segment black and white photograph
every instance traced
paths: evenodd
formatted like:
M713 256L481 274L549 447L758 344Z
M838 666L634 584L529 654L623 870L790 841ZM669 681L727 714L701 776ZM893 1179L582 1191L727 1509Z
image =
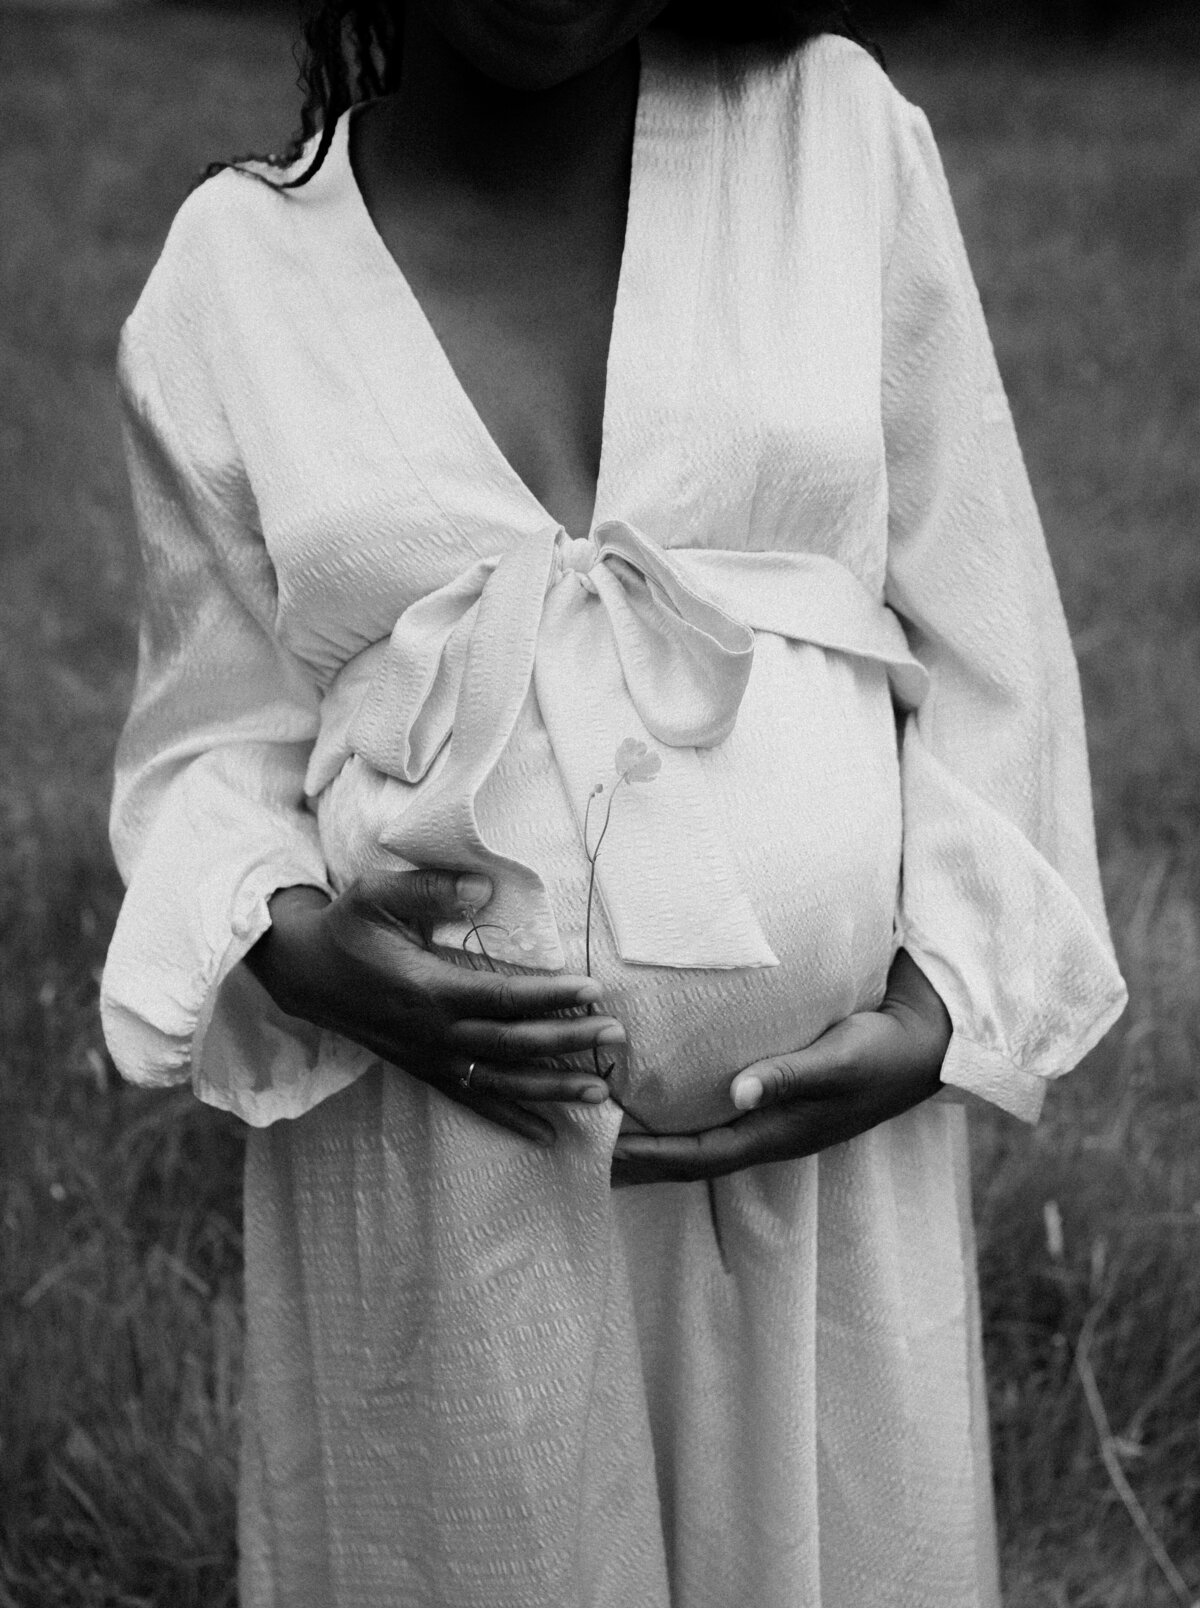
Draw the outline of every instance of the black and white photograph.
M1200 1608L1200 9L1179 0L0 0L0 1608Z

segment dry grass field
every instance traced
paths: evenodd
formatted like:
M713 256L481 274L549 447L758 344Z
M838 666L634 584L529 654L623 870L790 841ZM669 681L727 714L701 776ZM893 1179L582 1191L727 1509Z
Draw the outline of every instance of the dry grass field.
M239 1370L239 1132L184 1094L154 1097L115 1083L95 1015L96 978L119 894L104 835L108 763L130 684L136 583L110 376L117 332L190 178L210 156L277 144L293 120L287 33L269 17L148 7L68 15L0 8L0 542L0 1211L0 1608L217 1608L232 1603L232 1513ZM1057 1090L1037 1131L983 1113L976 1124L977 1196L999 1509L1009 1608L1158 1608L1200 1597L1200 446L1200 63L1136 53L997 50L973 63L909 44L893 64L898 83L927 108L941 139L1062 582L1086 686L1106 887L1133 999L1129 1013L1085 1068ZM1129 1512L1132 1496L1179 1574L1173 1581Z

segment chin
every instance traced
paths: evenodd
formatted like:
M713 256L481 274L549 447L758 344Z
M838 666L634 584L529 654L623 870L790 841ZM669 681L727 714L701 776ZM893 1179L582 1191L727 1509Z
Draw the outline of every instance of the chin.
M425 0L431 18L453 48L486 78L507 89L533 93L553 89L595 66L620 49L661 8L661 4L623 0L485 0Z

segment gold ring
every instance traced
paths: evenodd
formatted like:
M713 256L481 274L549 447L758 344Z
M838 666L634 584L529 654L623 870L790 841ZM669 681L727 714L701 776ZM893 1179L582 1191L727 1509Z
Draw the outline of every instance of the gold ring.
M465 1089L469 1089L471 1085L471 1081L477 1064L473 1059L469 1064L467 1070L460 1080L461 1084Z

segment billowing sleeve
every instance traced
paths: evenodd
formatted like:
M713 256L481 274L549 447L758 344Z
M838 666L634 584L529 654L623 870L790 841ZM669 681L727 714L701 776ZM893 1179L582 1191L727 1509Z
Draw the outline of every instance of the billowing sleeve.
M203 358L204 339L190 304L174 306L161 266L123 333L119 372L127 455L145 573L136 691L117 754L110 837L126 889L102 979L101 1012L106 1039L120 1072L137 1083L163 1086L191 1079L199 1097L259 1124L299 1112L329 1089L318 1031L279 1013L240 961L269 925L267 900L281 886L328 886L314 819L304 806L303 776L318 722L318 694L300 663L281 646L272 631L277 589L251 494Z
M925 117L905 104L906 179L884 285L883 404L889 503L888 602L903 619L914 651L930 672L930 691L901 734L904 849L898 937L945 1000L954 1028L941 1078L1032 1122L1039 1113L1047 1081L1073 1067L1118 1017L1127 998L1109 938L1097 866L1087 756L1077 671L1056 584L940 160Z

